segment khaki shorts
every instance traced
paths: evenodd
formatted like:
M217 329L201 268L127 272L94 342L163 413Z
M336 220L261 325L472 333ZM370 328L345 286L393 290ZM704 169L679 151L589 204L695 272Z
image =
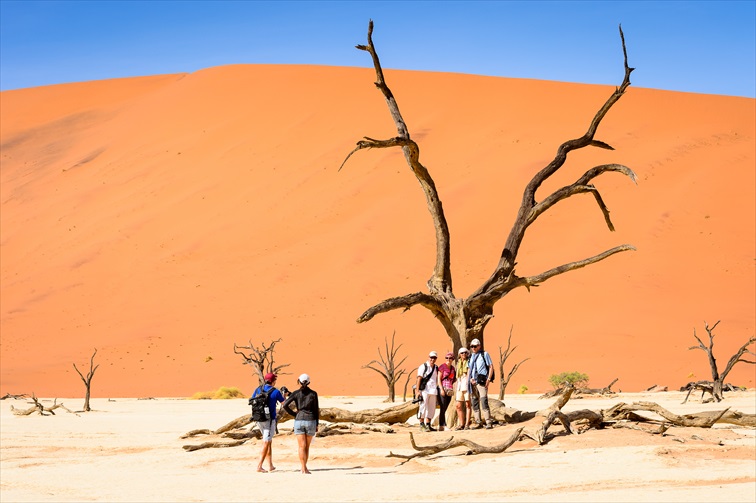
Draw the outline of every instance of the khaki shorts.
M470 401L470 395L468 391L469 390L457 390L456 393L455 397L457 402L468 401Z

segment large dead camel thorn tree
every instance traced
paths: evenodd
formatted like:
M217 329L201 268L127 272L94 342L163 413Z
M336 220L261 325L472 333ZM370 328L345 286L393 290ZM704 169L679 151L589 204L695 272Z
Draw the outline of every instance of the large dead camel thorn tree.
M388 390L388 395L387 402L395 402L395 385L406 372L406 370L399 368L405 361L407 356L397 363L396 362L398 352L402 345L395 347L395 330L392 334L392 342L390 348L386 338L385 343L385 358L379 347L378 350L380 361L374 360L363 366L364 369L369 369L379 373L385 380ZM372 366L377 364L379 367Z
M83 409L86 412L91 411L90 405L91 387L91 382L95 372L99 366L99 363L97 366L93 366L94 359L97 353L96 347L90 361L90 368L86 378L79 370L74 362L73 366L80 377L84 383L86 389L85 394L85 399Z
M383 94L397 130L397 136L383 140L364 137L342 162L342 167L354 153L362 149L400 147L410 168L422 187L434 225L436 241L436 263L432 274L427 283L429 293L417 292L385 300L365 311L358 319L358 323L367 322L378 314L398 309L407 310L418 304L426 308L440 321L453 344L455 352L474 338L484 340L484 329L492 317L494 304L515 288L536 286L555 276L599 262L617 253L636 249L628 244L617 246L592 257L558 266L534 276L518 276L515 270L517 256L527 229L543 214L559 202L578 194L593 195L609 229L614 230L608 210L598 190L592 183L595 178L607 172L620 172L637 183L636 175L628 167L618 164L603 164L589 169L572 184L561 187L540 200L536 199L536 193L543 183L563 166L570 152L587 147L595 147L613 150L608 144L595 139L597 128L610 109L623 95L630 84L630 75L633 69L628 66L624 35L620 25L620 35L624 57L624 79L595 115L584 136L561 143L554 159L536 174L526 186L516 218L507 238L496 268L487 280L467 298L458 298L453 294L450 252L450 233L436 186L428 170L421 164L419 145L410 138L409 130L400 112L396 99L386 83L381 65L372 40L373 24L372 19L368 26L367 45L356 45L357 49L366 51L371 55L377 78L375 85Z
M741 362L751 364L756 364L756 361L741 359L744 354L756 355L754 352L748 350L747 347L756 341L756 337L749 338L729 360L724 370L719 373L715 357L713 353L714 339L714 330L721 320L710 327L704 322L705 328L709 336L709 344L707 347L700 338L696 335L695 327L693 335L700 345L690 347L689 350L699 349L703 350L707 355L710 367L712 377L712 381L700 381L696 383L691 387L685 400L685 402L696 387L710 391L716 401L723 401L723 389L725 379L736 363Z

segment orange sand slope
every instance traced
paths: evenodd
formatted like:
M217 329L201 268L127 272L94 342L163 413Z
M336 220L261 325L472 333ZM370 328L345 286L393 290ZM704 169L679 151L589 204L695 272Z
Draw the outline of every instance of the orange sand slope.
M387 138L397 134L370 69L324 67L243 65L212 68L195 73L70 84L0 92L1 188L0 392L61 396L81 394L83 386L71 363L85 369L96 346L95 396L176 396L228 385L251 391L253 380L232 345L280 340L276 361L290 364L278 384L292 386L298 373L308 372L321 395L380 394L386 389L379 374L364 368L395 330L406 368L421 364L428 350L444 351L450 346L440 324L423 308L384 314L363 325L354 321L365 309L389 297L422 291L435 263L434 233L422 192L398 149L359 152L338 172L341 163L360 137ZM603 121L597 136L617 150L580 150L539 193L540 198L598 164L617 161L638 173L638 186L617 173L596 180L618 231L609 232L592 196L574 197L560 203L529 230L519 257L518 274L527 276L628 242L638 249L552 279L530 292L517 290L500 301L486 333L487 348L496 358L511 329L517 349L510 363L529 357L509 384L513 394L524 384L533 392L547 390L549 374L575 370L589 374L594 387L620 378L614 389L641 390L655 384L673 387L710 376L704 352L687 350L717 319L715 353L721 366L754 331L756 319L756 143L756 100L631 88ZM494 269L527 181L552 158L560 142L580 136L613 87L421 72L386 71L386 77L441 195L451 232L455 295L468 296ZM754 387L754 367L739 363L727 381Z

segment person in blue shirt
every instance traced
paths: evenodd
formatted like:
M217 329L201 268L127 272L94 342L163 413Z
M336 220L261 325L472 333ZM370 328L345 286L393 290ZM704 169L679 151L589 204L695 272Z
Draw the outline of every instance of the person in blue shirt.
M470 344L473 353L470 359L469 366L469 381L472 410L476 425L470 429L479 429L485 427L487 430L493 428L488 400L488 386L493 378L493 366L491 358L489 354L481 349L481 342L477 339L473 339ZM481 410L483 416L484 422L481 422Z
M275 470L272 459L272 439L276 431L276 404L284 401L284 397L281 392L274 385L278 377L273 373L269 373L264 376L265 383L254 391L253 398L263 392L269 392L268 403L269 413L269 417L267 421L257 422L258 427L262 433L262 438L263 442L260 459L258 464L257 471L263 473ZM263 464L267 457L268 463L268 470L263 469Z

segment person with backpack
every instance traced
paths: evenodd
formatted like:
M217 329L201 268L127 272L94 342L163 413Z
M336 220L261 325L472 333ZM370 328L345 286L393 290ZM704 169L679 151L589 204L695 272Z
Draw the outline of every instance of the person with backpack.
M301 374L297 380L300 385L300 389L293 392L284 402L282 406L283 410L295 417L294 426L294 432L297 438L299 455L301 466L301 472L306 475L311 473L307 467L307 463L309 458L309 452L311 443L318 430L319 419L320 415L318 394L309 387L310 382L310 378L308 374ZM292 403L297 407L295 412L289 407Z
M419 418L421 431L437 431L432 426L432 420L435 414L437 395L437 385L438 367L436 366L437 354L434 350L429 353L428 361L419 366L417 375L417 379L415 389L415 399L417 400L417 393L421 393L422 399L419 409Z
M473 353L470 359L469 368L469 376L471 403L476 426L469 429L478 429L482 428L491 429L493 428L488 400L488 385L493 381L494 375L493 365L489 353L482 351L479 339L473 339L470 344ZM484 423L481 422L481 412L482 412Z
M276 431L276 404L280 402L284 402L284 396L274 385L278 377L273 373L267 373L264 377L264 384L257 388L250 399L250 405L252 405L252 420L257 421L257 425L262 434L263 441L260 458L257 468L257 472L264 473L275 470L272 459L272 439ZM263 469L263 464L266 459L268 460L268 470Z

